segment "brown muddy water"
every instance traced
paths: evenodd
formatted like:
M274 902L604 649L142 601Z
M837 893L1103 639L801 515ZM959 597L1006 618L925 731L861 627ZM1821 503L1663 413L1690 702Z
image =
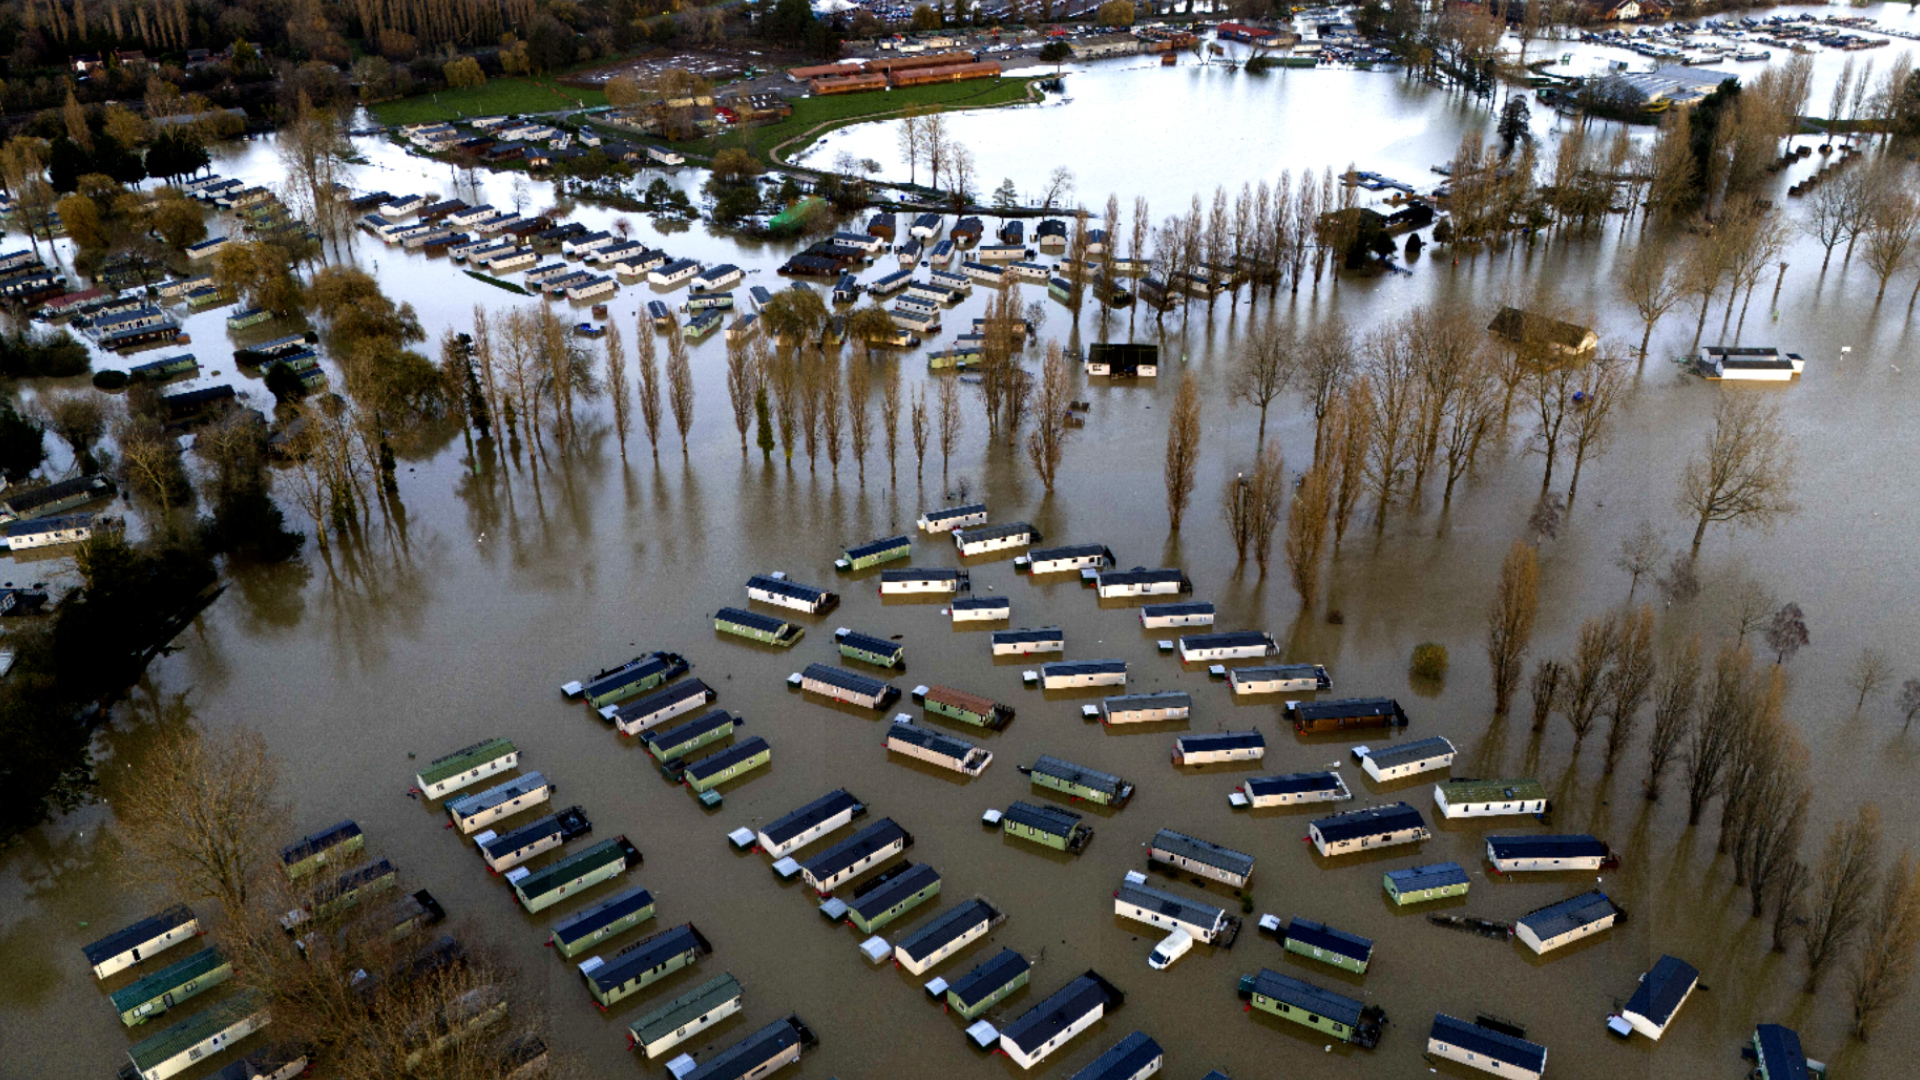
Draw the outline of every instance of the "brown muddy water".
M1217 510L1223 478L1252 459L1256 416L1225 392L1236 340L1271 312L1266 300L1168 321L1163 377L1134 386L1074 378L1093 418L1069 443L1060 488L1049 498L1022 459L990 446L970 395L966 434L944 482L937 446L919 478L907 445L897 486L873 460L863 486L848 454L839 472L741 455L725 402L721 335L695 348L698 420L684 458L669 434L656 462L637 435L623 465L601 402L579 445L475 476L456 432L402 463L404 517L290 569L244 574L155 667L140 696L183 708L123 707L99 741L103 799L0 854L0 1077L99 1077L116 1068L129 1044L78 948L160 905L121 890L110 808L157 730L189 713L211 726L258 726L284 757L299 830L354 817L376 851L504 949L553 1014L556 1043L596 1076L666 1075L625 1049L625 1022L697 981L730 970L746 985L746 1011L688 1047L700 1055L794 1010L822 1037L792 1077L1017 1076L1010 1059L979 1055L906 973L865 963L854 931L822 920L809 895L724 839L842 785L918 837L910 856L940 869L944 894L884 931L893 939L976 893L1011 915L994 934L936 971L951 978L1005 945L1037 960L1032 984L994 1014L1008 1020L1090 967L1128 993L1126 1005L1034 1071L1066 1077L1136 1028L1161 1042L1168 1075L1419 1077L1433 1013L1510 1017L1549 1048L1552 1077L1742 1076L1738 1048L1758 1021L1792 1024L1838 1077L1897 1077L1919 1048L1920 997L1900 1002L1869 1046L1847 1041L1842 972L1815 998L1799 993L1800 954L1773 955L1713 846L1716 818L1689 832L1678 796L1650 805L1639 795L1640 751L1606 779L1594 745L1575 757L1564 724L1535 739L1525 720L1491 721L1481 619L1502 552L1523 529L1541 474L1518 435L1453 502L1359 521L1334 560L1325 607L1305 615L1285 582L1236 565ZM1754 390L1700 383L1657 358L1641 373L1609 454L1589 466L1566 530L1544 546L1540 654L1568 651L1577 623L1626 597L1614 549L1643 517L1679 546L1690 531L1671 505L1681 464L1703 436L1716 393L1760 393L1780 402L1799 445L1801 512L1771 534L1713 532L1701 558L1711 577L1741 565L1806 610L1814 642L1789 664L1792 712L1813 750L1815 835L1866 798L1880 802L1893 848L1920 842L1919 735L1904 736L1885 699L1856 716L1843 678L1860 647L1884 647L1913 675L1920 510L1913 495L1920 350L1902 284L1876 312L1864 266L1819 267L1817 248L1796 247L1776 318L1759 296L1741 340L1801 351L1809 370L1795 385ZM875 576L834 573L840 546L911 529L919 512L963 497L987 501L995 521L1032 520L1051 543L1104 542L1124 565L1181 565L1227 628L1266 627L1293 660L1328 664L1338 694L1397 695L1414 718L1402 738L1446 735L1460 747L1455 775L1539 776L1556 802L1553 831L1593 831L1626 854L1618 871L1498 880L1482 872L1481 837L1536 824L1444 824L1431 807L1431 779L1375 786L1347 756L1356 740L1295 737L1271 700L1250 704L1157 650L1129 605L1102 603L1072 580L1034 583L1001 557L970 561L976 593L1009 595L1016 625L1063 625L1071 658L1125 657L1132 690L1184 688L1196 699L1191 723L1110 732L1078 716L1092 696L1024 690L1020 663L991 659L983 630L955 630L936 603L881 602ZM658 897L657 928L693 920L715 955L603 1015L543 938L552 921L606 891L529 918L437 810L405 795L421 761L493 734L508 736L607 837L625 833L646 859L627 879ZM1249 928L1230 951L1201 946L1167 972L1145 965L1157 936L1113 916L1110 895L1162 826L1255 854L1254 910L1316 919L1377 940L1374 966L1361 978L1291 956ZM708 812L657 774L644 752L557 691L561 683L656 647L680 652L776 755ZM1278 316L1304 325L1335 310L1362 328L1423 302L1477 306L1539 292L1589 312L1618 341L1638 334L1611 291L1619 249L1613 229L1587 240L1412 264L1412 274L1342 281L1279 300ZM1004 733L954 729L995 752L993 767L970 783L882 750L887 715L827 706L787 690L784 678L811 661L833 662L836 626L902 638L908 662L893 684L944 683L995 697L1019 710ZM1313 811L1232 811L1226 794L1241 777L1337 765L1362 805L1405 798L1429 817L1433 840L1373 855L1323 860L1302 840ZM1035 795L1015 768L1045 752L1121 774L1139 787L1121 812L1085 810L1098 835L1078 859L1005 840L978 824L982 811ZM1241 1009L1236 979L1265 965L1381 1005L1392 1019L1378 1051L1354 1051ZM1633 914L1609 934L1548 956L1428 925L1431 909L1505 919L1598 885ZM744 601L745 578L774 568L842 593L845 602L784 653L716 635L709 613ZM352 254L437 332L513 299L433 260L361 242ZM1661 1043L1614 1041L1602 1023L1654 960L1670 951L1700 966L1705 984ZM1161 482L1162 420L1182 372L1202 384L1208 418L1194 508L1182 533L1168 535ZM1449 859L1475 869L1471 895L1436 908L1394 909L1379 887L1383 870ZM738 262L770 288L785 250L636 222L638 234L681 256ZM1176 768L1168 759L1177 732L1254 728L1268 736L1259 767ZM452 192L449 170L365 140L359 186ZM1661 614L1660 635L1730 633L1723 602L1712 594ZM1310 458L1311 419L1291 396L1277 406L1269 429L1297 468ZM1408 652L1427 639L1449 646L1453 667L1442 688L1408 685ZM219 162L225 174L269 180L278 170L269 144L250 144ZM203 361L227 342L218 311L188 320ZM1683 351L1693 323L1684 312L1663 325L1655 356ZM918 535L914 563L955 565L948 538ZM985 307L984 289L944 316L942 341ZM613 300L624 330L652 291L641 285ZM1071 316L1051 300L1042 336L1071 338ZM911 388L929 381L918 352L897 359ZM44 579L63 565L43 558L4 575ZM1226 890L1173 885L1238 910ZM509 182L492 178L482 196L509 203Z

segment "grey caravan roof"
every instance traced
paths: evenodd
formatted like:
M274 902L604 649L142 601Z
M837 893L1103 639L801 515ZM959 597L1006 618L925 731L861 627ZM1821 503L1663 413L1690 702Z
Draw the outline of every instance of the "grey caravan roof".
M852 810L861 804L845 789L837 789L779 818L764 828L761 832L777 846L833 817Z
M971 1007L1000 989L1024 972L1030 969L1030 964L1022 955L1009 948L1003 950L949 984L949 993L955 996L963 1007Z
M1252 795L1259 797L1306 793L1320 791L1337 791L1342 784L1338 775L1330 771L1287 774L1249 778L1245 783Z
M998 913L983 900L973 899L948 910L902 939L897 947L918 962L984 922L990 922Z
M1253 857L1241 852L1169 829L1163 828L1156 833L1151 842L1151 849L1164 851L1241 876L1251 874L1255 861Z
M1032 767L1032 772L1041 773L1074 784L1116 796L1124 783L1118 776L1071 763L1049 755L1042 755Z

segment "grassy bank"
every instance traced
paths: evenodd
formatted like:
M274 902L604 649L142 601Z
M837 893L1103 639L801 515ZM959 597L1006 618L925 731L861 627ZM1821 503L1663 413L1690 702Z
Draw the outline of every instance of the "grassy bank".
M497 78L477 88L451 89L372 105L370 110L384 124L395 125L500 115L550 112L567 109L606 105L605 95L602 91L565 86L549 79L533 78Z
M915 104L932 111L1000 106L1030 99L1029 83L1047 76L1006 77L794 100L794 114L774 124L737 130L675 148L707 156L727 147L744 147L761 159L768 159L777 148L782 158L795 154L831 130L851 124L894 117Z

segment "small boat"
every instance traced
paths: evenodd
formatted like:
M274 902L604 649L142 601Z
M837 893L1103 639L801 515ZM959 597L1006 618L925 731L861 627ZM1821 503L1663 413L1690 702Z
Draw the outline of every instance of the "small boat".
M596 339L605 336L606 330L604 325L588 322L583 322L575 326L574 331L575 335L584 338ZM597 309L604 310L604 305L596 305Z

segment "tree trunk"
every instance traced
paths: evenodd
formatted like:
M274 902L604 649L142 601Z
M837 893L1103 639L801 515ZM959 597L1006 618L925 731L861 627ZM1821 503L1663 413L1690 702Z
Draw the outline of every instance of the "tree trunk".
M1691 545L1691 555L1696 558L1703 542L1705 530L1709 522L1707 515L1703 514L1698 523Z

